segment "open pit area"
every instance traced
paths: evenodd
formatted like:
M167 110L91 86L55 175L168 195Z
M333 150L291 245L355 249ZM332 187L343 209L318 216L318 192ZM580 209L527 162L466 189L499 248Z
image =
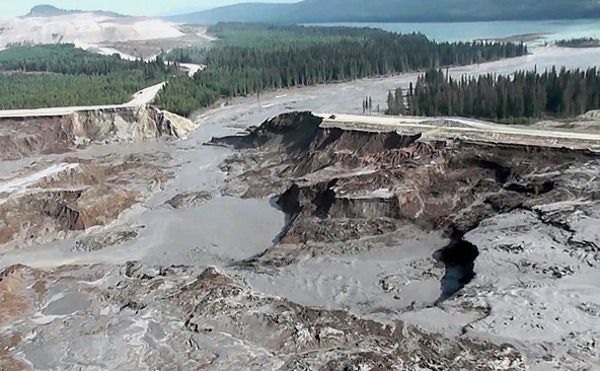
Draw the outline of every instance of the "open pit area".
M194 116L193 123L143 105L36 115L10 115L0 118L4 151L0 166L0 370L468 370L596 370L600 365L600 189L598 139L594 130L578 130L580 122L593 129L594 114L568 124L541 124L523 128L456 118L405 118L401 120L357 115L361 99L368 95L383 105L388 88L407 85L416 75L406 75L265 93L258 104L256 97L239 98ZM539 67L551 63L573 67L597 59L600 51L585 50L571 58L542 49L520 60L521 65ZM506 73L519 63L511 60L449 70L451 74Z

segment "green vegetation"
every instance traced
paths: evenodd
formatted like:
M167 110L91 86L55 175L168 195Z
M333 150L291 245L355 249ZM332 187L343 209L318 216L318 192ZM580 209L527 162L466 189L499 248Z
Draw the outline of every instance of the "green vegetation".
M166 66L161 59L149 63L123 60L118 56L104 56L84 51L68 44L64 45L15 46L0 52L0 108L5 109L35 108L55 106L89 105L122 103L130 100L133 93L155 83L166 80L173 72L175 68Z
M88 52L71 44L63 44L59 45L15 46L0 52L0 71L41 72L49 72L73 75L105 75L116 72L133 71L143 71L146 79L156 81L163 79L167 74L168 70L160 58L153 62L133 61L124 60L118 55L107 56Z
M507 43L436 43L419 34L403 35L370 28L279 26L235 24L218 24L210 30L223 38L211 48L174 52L168 57L181 62L205 63L210 67L193 77L193 84L184 78L173 79L158 97L157 103L167 110L187 115L194 109L210 104L220 97L232 97L250 94L264 90L348 80L371 76L384 75L454 65L463 65L523 55L527 53L527 46Z
M559 73L554 69L540 74L534 71L516 73L511 77L487 75L474 78L456 80L446 77L442 71L431 71L419 78L414 88L412 86L406 92L399 88L388 96L388 113L435 116L461 116L501 120L531 118L537 118L545 116L560 117L568 117L578 115L590 110L600 108L600 72L595 67L586 71L569 71L562 69Z
M209 46L203 46L175 49L166 54L165 59L176 62L206 64L210 48L227 47L251 48L274 51L287 49L291 46L298 48L318 44L324 44L346 40L355 40L362 39L367 36L365 31L374 31L370 29L346 28L310 27L292 26L271 26L260 24L232 23L219 23L208 28L207 32L219 39Z
M560 47L579 48L587 48L600 47L600 40L593 38L574 38L576 39L564 40L560 40L556 42L556 45Z
M118 104L129 101L133 93L145 87L141 71L135 71L131 73L116 73L100 76L45 74L0 74L0 109L43 108L43 107Z
M528 52L526 46L509 43L436 43L419 34L403 35L370 28L279 26L240 24L213 25L209 31L221 38L210 47L175 50L164 57L176 63L166 66L162 58L149 62L122 60L118 55L104 56L87 52L70 45L15 46L0 52L0 108L31 108L51 106L88 105L120 103L127 101L134 92L157 82L168 80L168 84L156 99L156 104L167 110L187 116L196 109L209 106L220 99L258 93L264 90L317 84L454 65L463 65L523 55ZM177 62L206 63L209 67L192 78L176 73Z
M369 28L329 27L308 27L295 25L281 26L258 24L236 23L220 23L209 27L208 32L219 38L218 42L221 46L242 47L253 47L272 50L281 49L287 49L291 45L298 47L305 47L319 43L323 44L345 40L355 40L371 38L375 35L381 35L383 31L376 29Z

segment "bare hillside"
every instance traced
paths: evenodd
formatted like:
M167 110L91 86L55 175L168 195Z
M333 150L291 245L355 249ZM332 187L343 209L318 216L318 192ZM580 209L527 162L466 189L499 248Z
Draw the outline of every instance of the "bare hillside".
M24 43L41 44L67 42L78 44L95 44L107 42L114 42L133 41L170 38L176 38L185 35L176 24L157 19L142 17L127 17L93 12L91 13L71 13L59 15L34 17L23 17L0 20L0 48L12 43Z

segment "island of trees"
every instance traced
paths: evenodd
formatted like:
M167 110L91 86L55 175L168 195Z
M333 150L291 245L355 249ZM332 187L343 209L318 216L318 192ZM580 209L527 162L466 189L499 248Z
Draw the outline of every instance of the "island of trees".
M556 45L560 47L577 48L589 48L600 47L600 40L595 38L573 38L575 39L563 40L556 41Z
M535 71L518 72L511 76L495 76L490 74L478 77L453 79L440 70L433 70L420 77L414 86L410 86L407 90L397 89L393 92L389 92L387 113L393 115L460 116L501 120L505 119L576 116L590 110L600 108L600 72L595 67L585 71L577 70L573 71L552 69L541 74Z

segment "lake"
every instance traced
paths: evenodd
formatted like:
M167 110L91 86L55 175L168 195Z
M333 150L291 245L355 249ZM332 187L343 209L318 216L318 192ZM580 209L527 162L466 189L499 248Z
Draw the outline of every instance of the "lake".
M528 43L532 45L541 44L547 42L551 43L557 40L584 37L593 37L600 38L600 20L588 19L580 20L521 21L468 22L452 23L445 22L441 23L337 23L315 24L313 25L329 26L372 27L400 33L420 32L432 39L439 41L471 41L477 39L489 39L504 38L517 35L534 34L543 34L541 39Z

